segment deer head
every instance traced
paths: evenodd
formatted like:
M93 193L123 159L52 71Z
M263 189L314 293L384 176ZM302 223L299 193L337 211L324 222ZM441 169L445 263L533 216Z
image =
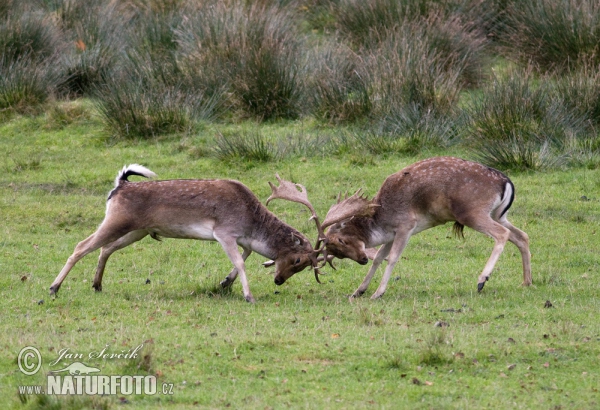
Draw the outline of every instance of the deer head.
M338 195L338 201L329 210L322 225L314 208L308 199L306 188L303 185L284 180L277 174L275 174L280 186L275 186L273 183L269 182L272 191L272 195L266 200L267 206L271 200L279 198L303 204L309 209L312 215L310 219L314 220L318 231L318 237L313 252L309 257L313 268L317 282L321 283L319 277L321 268L327 263L335 270L331 260L335 254L329 255L329 248L334 252L338 251L335 246L330 246L328 236L325 232L326 228L344 220L358 216L369 216L373 214L374 210L378 205L374 204L361 194L361 190L359 190L353 195L349 197L346 195L344 201L340 201L342 195ZM295 271L288 269L285 273L281 272L275 279L280 278L284 281L291 276L304 268ZM297 264L302 265L302 258Z

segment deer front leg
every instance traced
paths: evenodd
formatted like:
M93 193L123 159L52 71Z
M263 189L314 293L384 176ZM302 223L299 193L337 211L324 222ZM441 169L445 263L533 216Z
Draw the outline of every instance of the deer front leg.
M239 252L237 243L235 238L224 232L222 233L214 232L213 234L216 240L220 243L228 257L234 266L234 270L236 270L241 282L244 296L246 301L251 303L255 303L255 300L250 291L248 282L245 271L245 265L243 257Z
M238 272L237 268L234 268L224 280L220 282L220 285L224 288L229 288L234 282L237 277L238 273ZM243 251L242 258L244 262L247 258L252 252L251 250L244 248L243 247Z
M355 298L361 297L367 289L376 271L380 265L385 259L388 255L392 246L392 242L384 244L377 252L374 258L373 263L368 272L368 273L361 284L350 297L350 301Z
M394 267L401 255L414 229L414 225L411 229L401 229L397 231L389 253L387 266L386 267L382 279L378 288L371 298L373 300L381 297L385 292Z

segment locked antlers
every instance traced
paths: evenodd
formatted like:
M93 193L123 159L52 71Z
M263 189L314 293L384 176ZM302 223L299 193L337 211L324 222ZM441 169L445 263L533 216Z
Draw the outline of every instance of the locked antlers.
M337 202L330 208L322 225L323 229L342 221L353 217L372 216L376 207L381 206L372 202L372 200L368 200L366 196L362 195L362 189L358 189L352 196L348 197L346 193L344 201L341 201L341 194L338 195Z
M334 224L356 216L372 216L374 212L374 208L379 206L371 201L361 194L361 188L348 198L347 194L342 202L339 194L337 202L330 208L322 225L314 208L308 199L306 189L303 185L284 180L277 174L275 174L280 186L275 186L273 183L269 182L272 191L272 195L266 200L267 206L271 200L279 198L303 204L311 211L312 215L310 219L315 221L318 232L318 237L312 258L316 281L320 283L318 275L322 273L318 270L328 263L335 270L330 258L328 258L326 245L327 239L324 229ZM317 262L323 257L321 265ZM316 258L321 253L322 257Z

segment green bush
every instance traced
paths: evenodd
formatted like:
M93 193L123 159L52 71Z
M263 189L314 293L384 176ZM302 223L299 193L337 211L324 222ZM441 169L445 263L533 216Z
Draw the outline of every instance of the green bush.
M497 81L483 91L482 95L468 109L467 138L473 151L481 162L500 169L539 169L553 167L562 163L570 148L575 141L585 136L585 121L571 110L564 106L560 100L554 99L547 81L533 87L531 78L525 73L520 73L503 80Z
M288 9L268 4L268 2L246 3L241 0L225 4L220 2L200 9L178 30L178 40L182 47L182 62L184 69L189 72L203 70L202 74L194 75L198 79L205 79L207 89L220 89L224 87L229 91L230 101L242 116L263 120L279 118L297 118L301 112L302 83L299 77L302 65L301 54L301 37L297 29L293 13Z
M35 11L27 10L21 10L10 14L4 18L0 20L0 53L7 60L15 61L24 56L26 56L34 61L43 61L54 56L61 51L63 45L60 31L53 22L51 18Z
M110 77L114 69L119 65L122 51L127 48L129 37L129 24L132 20L132 15L118 8L118 3L105 0L91 3L84 0L54 0L47 3L48 11L56 15L64 38L68 45L62 56L62 62L66 76L65 80L59 85L58 93L72 97L88 95L94 87L101 85L106 77Z
M359 56L343 45L332 42L328 42L319 48L312 59L313 63L313 71L310 76L311 80L309 88L312 105L312 112L318 117L334 123L355 122L366 117L371 113L372 105L370 97L370 79Z
M575 111L580 116L587 119L590 123L590 125L596 128L600 126L600 67L589 64L585 64L579 69L556 78L556 85L554 89L557 98L561 99L565 106Z
M508 55L512 56L526 63L532 62L539 69L544 72L552 70L565 70L578 67L591 58L596 64L600 63L600 3L596 0L533 0L531 1L513 2L506 14L506 31L504 41Z
M402 111L406 105L415 105L424 110L435 111L440 114L451 111L456 103L463 84L460 78L461 70L459 66L449 63L448 57L443 55L433 45L432 38L426 35L427 29L420 28L418 23L407 23L398 29L386 34L385 38L377 49L371 50L366 58L367 72L371 74L372 100L373 107L372 118L385 118L391 113Z
M52 90L56 87L60 80L59 74L51 60L41 62L27 55L23 55L16 59L8 58L4 56L0 55L0 112L23 114L35 114L39 113L52 94Z
M337 29L341 36L349 40L356 45L368 45L374 40L373 36L397 27L399 23L408 20L419 20L422 16L427 16L432 9L432 0L401 0L374 0L370 1L358 0L341 0L333 7L333 11Z

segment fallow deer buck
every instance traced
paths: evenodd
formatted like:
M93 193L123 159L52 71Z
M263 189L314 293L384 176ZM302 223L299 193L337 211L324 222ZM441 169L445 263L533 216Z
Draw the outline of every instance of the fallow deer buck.
M254 251L270 259L264 266L275 266L274 284L281 285L292 275L310 266L314 268L317 281L319 272L318 256L323 250L315 251L306 237L296 230L280 220L264 206L248 188L240 182L231 180L174 180L129 182L128 178L133 175L151 178L156 176L152 171L140 165L135 164L124 167L119 173L115 181L115 187L108 195L105 218L95 233L79 243L50 287L50 294L56 294L69 272L78 261L91 252L101 249L93 285L96 291L102 291L102 278L106 263L111 254L149 235L158 241L161 237L218 241L235 267L221 283L223 287L231 286L239 274L245 299L249 302L255 301L250 291L246 275L245 260ZM305 191L303 197L299 191L288 198L284 193L276 193L275 189L269 200L279 198L308 203ZM243 254L239 252L238 245L243 249Z
M507 219L507 212L513 202L515 191L513 183L502 172L478 163L450 157L436 157L417 162L388 177L374 198L370 201L356 194L332 206L322 226L332 225L326 234L326 249L332 255L339 258L349 258L361 264L366 264L369 256L374 257L373 263L362 283L350 297L360 297L366 290L380 264L387 258L388 263L379 286L371 299L380 298L385 291L394 267L411 236L429 228L455 220L454 229L455 233L462 235L463 227L467 226L491 237L495 242L492 253L478 279L478 291L482 290L507 242L515 244L521 253L523 269L523 286L532 284L530 261L529 240L527 234L513 226ZM332 224L330 219L339 221L341 215L350 217L344 221ZM349 209L355 209L364 216L353 216ZM378 251L371 248L382 245Z

